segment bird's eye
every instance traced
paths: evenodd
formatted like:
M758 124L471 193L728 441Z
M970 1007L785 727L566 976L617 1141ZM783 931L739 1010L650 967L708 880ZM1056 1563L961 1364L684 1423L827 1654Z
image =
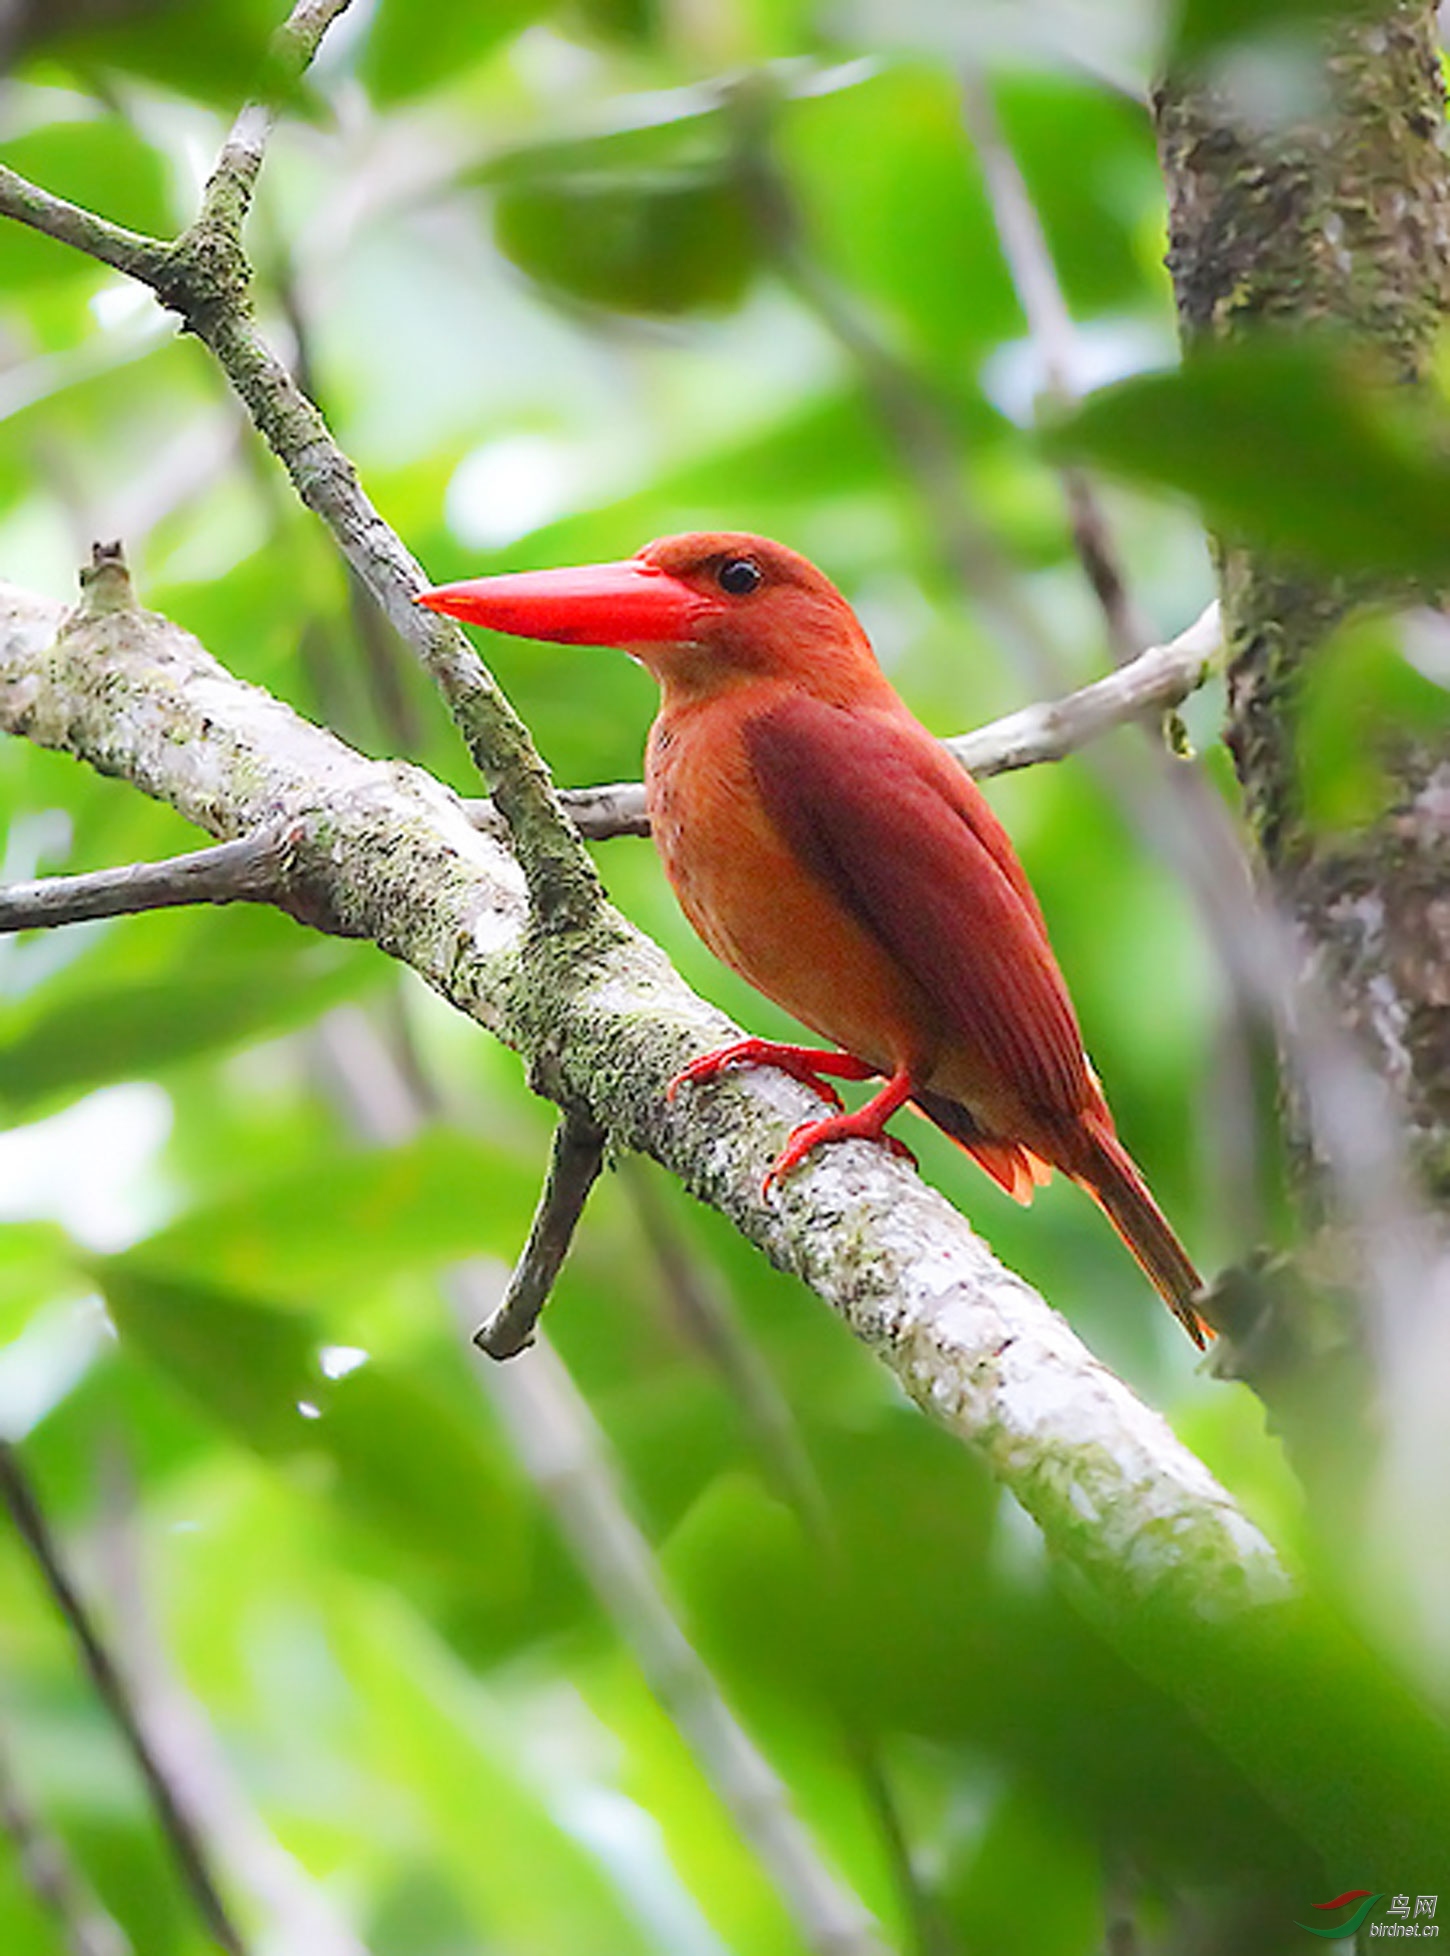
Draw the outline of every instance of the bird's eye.
M746 557L730 559L721 564L717 573L717 581L722 590L733 596L747 595L756 590L762 582L762 573L756 561Z

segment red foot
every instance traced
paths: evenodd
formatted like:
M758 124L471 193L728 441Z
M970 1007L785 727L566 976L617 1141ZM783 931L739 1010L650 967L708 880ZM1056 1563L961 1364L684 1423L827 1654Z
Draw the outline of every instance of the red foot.
M769 1065L790 1075L839 1109L844 1105L839 1094L821 1075L829 1072L841 1078L859 1080L873 1077L878 1070L848 1054L783 1044L756 1038L747 1038L698 1057L683 1068L667 1085L667 1098L672 1101L682 1084L707 1082L732 1065Z
M896 1155L917 1166L916 1158L907 1146L896 1137L885 1132L885 1124L910 1096L914 1086L909 1072L897 1072L877 1095L860 1109L850 1113L841 1113L798 1127L764 1179L761 1193L768 1194L772 1186L797 1166L821 1143L857 1138L879 1142Z

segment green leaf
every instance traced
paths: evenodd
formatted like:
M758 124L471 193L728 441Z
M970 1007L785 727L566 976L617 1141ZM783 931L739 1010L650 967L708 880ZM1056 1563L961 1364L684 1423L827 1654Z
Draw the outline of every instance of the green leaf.
M901 63L876 72L866 81L788 104L775 130L776 147L802 208L807 238L838 278L910 346L944 380L960 381L965 359L1020 331L1020 315L1000 254L991 215L962 123L958 94L950 72L934 66Z
M725 310L742 300L756 260L752 228L742 195L727 178L700 171L664 177L572 177L504 187L495 206L495 235L501 251L542 286L568 298L622 312L666 317L698 310Z
M1138 377L1090 396L1080 411L1046 438L1052 453L1089 457L1110 471L1194 497L1211 525L1340 571L1442 577L1450 568L1450 435L1444 416L1423 391L1393 393L1334 348L1261 340L1254 344L1197 351L1179 371Z
M640 1956L660 1948L645 1912L632 1905L638 1882L625 1879L620 1852L609 1853L598 1828L586 1826L574 1800L589 1784L573 1766L565 1782L543 1765L543 1750L529 1744L527 1717L507 1718L422 1617L403 1608L383 1585L370 1592L355 1586L332 1609L328 1632L368 1713L360 1740L361 1756L388 1788L406 1791L429 1859L445 1870L456 1893L466 1898L476 1923L488 1925L485 1941L464 1946L523 1952L569 1951L570 1956Z
M321 1293L374 1285L401 1270L426 1269L481 1253L513 1255L527 1231L540 1165L461 1133L432 1129L400 1148L330 1154L280 1178L264 1178L221 1201L196 1206L177 1222L134 1245L126 1254L150 1270L179 1277L184 1273L280 1299L313 1300Z
M414 1561L421 1559L462 1583L473 1609L517 1594L526 1557L527 1524L515 1473L489 1444L482 1400L475 1416L421 1367L372 1359L340 1378L329 1377L321 1359L327 1338L320 1318L196 1279L177 1279L152 1270L134 1252L98 1261L97 1274L125 1347L145 1357L211 1419L244 1445L277 1462L325 1461L331 1471L313 1481L344 1514Z
M1007 1791L974 1843L969 1865L959 1873L950 1870L946 1886L951 1912L971 1947L991 1950L995 1956L1088 1956L1102 1947L1104 1872L1099 1856L1062 1813L1051 1809L1024 1786Z
M361 61L361 76L378 105L396 102L453 81L491 55L499 43L555 9L556 0L449 0L448 6L421 6L417 0L380 0Z
M0 1342L16 1336L24 1327L37 1308L77 1285L75 1249L63 1230L51 1222L10 1222L0 1225Z
M125 972L103 957L91 975L84 960L25 998L0 1008L0 1111L15 1120L113 1081L134 1078L304 1022L374 978L379 969L355 948L320 939L277 917L258 932L239 927L232 945L202 933L200 954L169 968ZM155 919L141 918L110 927L111 932L154 930Z
M1409 664L1393 621L1377 617L1355 619L1318 650L1304 677L1296 746L1305 819L1321 831L1346 833L1363 826L1385 813L1404 789L1397 777L1397 762L1412 744L1427 750L1442 749L1450 730L1450 693Z
M30 69L38 79L57 66L71 79L105 94L108 77L117 70L226 109L233 109L251 94L263 73L270 36L288 12L281 0L209 0L203 9L186 0L118 0L102 9L86 0L45 0L24 43Z

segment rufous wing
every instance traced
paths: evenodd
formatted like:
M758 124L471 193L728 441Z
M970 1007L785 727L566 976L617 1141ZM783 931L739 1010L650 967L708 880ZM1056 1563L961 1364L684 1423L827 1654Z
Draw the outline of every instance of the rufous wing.
M963 1072L986 1082L992 1098L1023 1106L1034 1129L1075 1125L1082 1109L1099 1098L1088 1074L1076 1019L1026 878L1004 833L973 783L931 736L905 713L840 706L795 693L754 715L744 730L747 750L765 810L803 868L827 886L913 980L928 1004L938 1041L959 1054Z

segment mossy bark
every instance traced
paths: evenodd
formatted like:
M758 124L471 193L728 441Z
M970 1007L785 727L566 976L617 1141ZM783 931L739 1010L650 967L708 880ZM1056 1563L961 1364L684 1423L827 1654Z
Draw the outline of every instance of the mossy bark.
M1153 104L1169 206L1170 264L1186 348L1270 330L1329 329L1356 345L1394 385L1423 381L1450 302L1450 177L1435 9L1416 0L1326 31L1288 77L1295 108L1277 119L1235 97L1230 79L1176 75L1157 88ZM1307 956L1330 989L1336 1013L1403 1097L1411 1134L1433 1189L1450 1197L1450 984L1445 977L1450 925L1441 890L1450 844L1450 756L1403 756L1383 815L1349 838L1318 836L1305 818L1300 795L1300 704L1305 675L1317 651L1354 606L1402 594L1291 566L1241 542L1222 540L1219 553L1228 661L1228 737L1258 853L1274 894L1300 928Z

